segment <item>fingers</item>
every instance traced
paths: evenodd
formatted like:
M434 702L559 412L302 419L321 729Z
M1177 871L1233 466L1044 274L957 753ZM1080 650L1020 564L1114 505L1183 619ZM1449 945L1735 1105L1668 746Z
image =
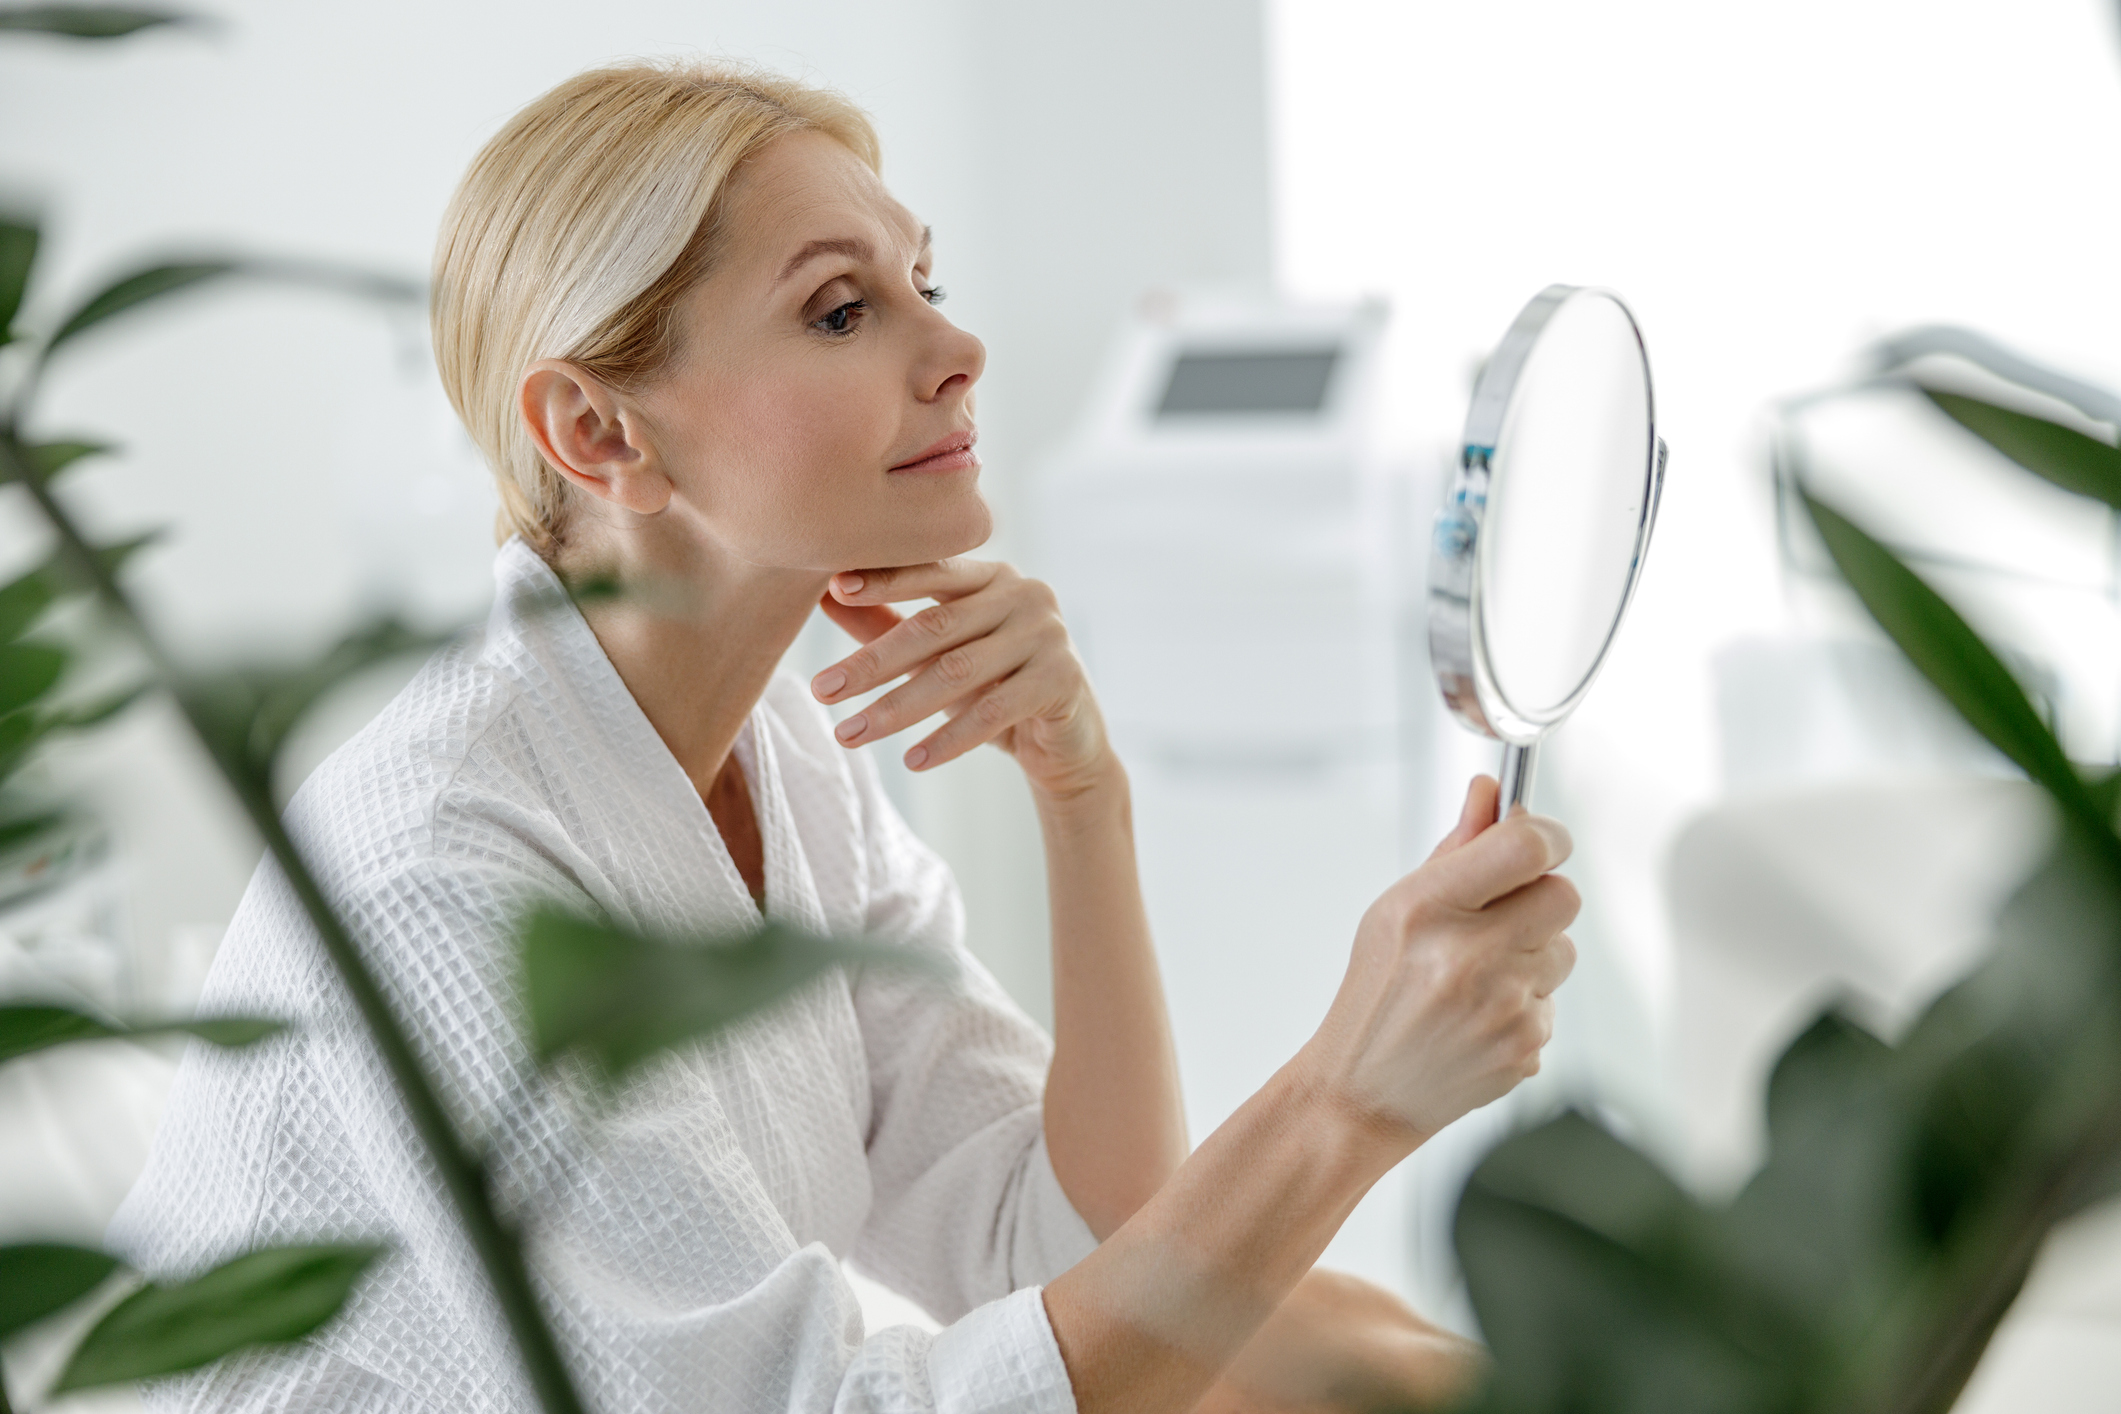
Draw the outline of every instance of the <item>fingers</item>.
M1013 605L1003 596L978 596L954 602L937 603L897 623L813 679L812 692L827 704L874 689L929 663L939 667L948 660L954 665L941 676L943 681L956 682L960 694L1013 670L1017 663L985 677L959 675L969 667L975 641L991 634L1009 618ZM890 614L897 619L896 611L879 606L844 606L841 612ZM946 704L938 701L921 714L922 717ZM900 720L900 727L921 718L917 716Z
M956 558L919 565L849 571L834 575L827 592L844 604L873 605L927 598L945 601L971 594L993 582L1007 566L1000 562Z
M1577 953L1573 941L1566 932L1553 935L1531 955L1532 995L1539 998L1549 998L1570 976L1577 959Z
M1499 784L1493 777L1478 775L1470 782L1459 820L1451 831L1432 853L1431 858L1451 852L1468 842L1494 823L1498 817Z
M848 746L890 735L948 708L972 694L1010 677L1032 659L1043 643L1043 635L1033 626L1008 626L950 648L933 657L908 681L841 723L834 734ZM857 679L837 695L864 690ZM881 642L865 652L884 647ZM912 629L914 619L902 627Z
M1524 1073L1528 1077L1538 1073L1544 1048L1552 1039L1554 1027L1555 1005L1550 997L1538 997L1526 1009L1528 1034L1533 1039Z
M1447 853L1437 855L1419 871L1431 877L1444 903L1473 912L1530 884L1567 860L1574 846L1568 832L1558 821L1539 815L1513 814Z
M849 606L840 602L828 591L820 600L820 606L827 617L860 643L868 644L900 623L903 617L895 611L882 605Z
M1552 936L1564 930L1574 922L1580 910L1580 895L1571 881L1562 876L1549 874L1492 904L1486 911L1504 925L1518 946L1529 950L1543 947Z
M947 762L991 740L1018 723L1052 708L1066 688L1051 680L1055 675L1027 670L988 689L942 727L907 752L904 763L917 771Z

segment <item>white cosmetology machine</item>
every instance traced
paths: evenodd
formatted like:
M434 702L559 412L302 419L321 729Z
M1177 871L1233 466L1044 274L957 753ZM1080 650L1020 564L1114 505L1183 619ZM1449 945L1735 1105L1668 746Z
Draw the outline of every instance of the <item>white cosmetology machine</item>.
M1039 570L1055 583L1133 782L1138 845L1196 1141L1219 1123L1300 1047L1332 1001L1362 909L1401 871L1402 665L1412 661L1422 729L1441 714L1426 674L1419 574L1398 557L1424 544L1432 506L1411 504L1405 481L1383 462L1372 436L1383 306L1301 306L1237 297L1151 295L1119 333L1076 433L1040 477ZM1394 1178L1368 1198L1329 1255L1335 1265L1405 1291L1408 1207Z

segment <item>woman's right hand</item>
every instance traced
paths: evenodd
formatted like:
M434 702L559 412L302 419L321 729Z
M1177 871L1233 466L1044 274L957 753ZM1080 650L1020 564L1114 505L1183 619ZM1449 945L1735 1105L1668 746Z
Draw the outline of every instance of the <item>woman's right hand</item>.
M1570 853L1568 834L1553 820L1519 814L1496 824L1496 785L1483 777L1473 783L1459 825L1425 864L1389 889L1364 916L1344 983L1319 1030L1294 1060L1202 1142L1165 1185L1081 1262L1044 1287L1044 1304L1082 1414L1194 1407L1304 1278L1360 1197L1411 1149L1464 1113L1501 1096L1534 1071L1551 1027L1551 994L1574 965L1573 946L1562 932L1579 909L1573 886L1548 872Z
M1539 1069L1541 1049L1552 1033L1552 994L1574 967L1575 949L1565 931L1581 905L1571 882L1553 873L1573 849L1568 832L1553 819L1521 813L1496 822L1497 783L1481 776L1471 784L1459 823L1426 863L1388 889L1369 909L1358 929L1348 973L1322 1026L1305 1048L1304 1061L1335 1100L1350 1105L1365 1123L1396 1127L1418 1144L1464 1114L1502 1096Z

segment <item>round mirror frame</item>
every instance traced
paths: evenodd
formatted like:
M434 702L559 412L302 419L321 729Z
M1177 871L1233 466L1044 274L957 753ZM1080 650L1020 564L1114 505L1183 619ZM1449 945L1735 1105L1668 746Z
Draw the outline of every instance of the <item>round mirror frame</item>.
M1666 459L1666 445L1656 431L1655 401L1646 349L1633 313L1617 294L1602 288L1554 284L1527 303L1480 374L1469 409L1458 467L1434 528L1429 576L1428 607L1430 654L1443 697L1455 716L1469 728L1519 748L1535 744L1574 709L1600 670L1637 587L1661 499ZM1611 626L1583 678L1563 702L1543 712L1525 713L1510 704L1498 685L1483 632L1478 569L1494 449L1519 378L1543 330L1565 303L1580 296L1610 299L1626 318L1642 363L1649 425L1644 506L1624 593Z

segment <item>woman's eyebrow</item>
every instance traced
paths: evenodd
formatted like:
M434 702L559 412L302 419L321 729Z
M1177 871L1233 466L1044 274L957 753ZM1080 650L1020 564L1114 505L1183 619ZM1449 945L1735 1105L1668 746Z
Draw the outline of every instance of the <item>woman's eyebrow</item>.
M784 265L774 281L776 285L786 281L812 260L828 255L841 255L860 262L871 261L874 257L874 248L866 241L852 237L811 240L798 249ZM924 225L918 253L924 255L932 246L932 228Z
M806 243L795 252L776 277L775 284L785 282L810 261L826 255L842 255L857 261L870 261L874 255L873 247L865 241L855 238L815 239Z

